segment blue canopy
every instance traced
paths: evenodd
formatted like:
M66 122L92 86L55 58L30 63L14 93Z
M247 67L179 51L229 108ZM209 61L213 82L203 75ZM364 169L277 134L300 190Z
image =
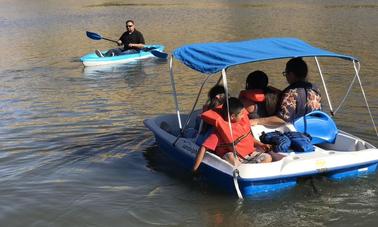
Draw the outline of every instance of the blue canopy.
M216 73L231 66L253 62L296 57L335 57L350 60L354 60L359 61L354 56L342 55L318 48L314 47L303 41L295 38L263 38L259 39L236 42L210 43L196 44L186 45L176 49L173 52L173 56L189 67L197 71L208 74Z

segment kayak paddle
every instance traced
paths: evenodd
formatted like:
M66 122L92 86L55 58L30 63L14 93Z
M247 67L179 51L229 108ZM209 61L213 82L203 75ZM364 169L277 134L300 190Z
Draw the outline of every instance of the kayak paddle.
M154 56L159 58L166 59L168 58L168 54L163 52L161 52L157 50L152 50L150 51L153 56L154 54Z
M86 31L87 38L88 36L91 39L95 40L99 40L103 39L109 41L114 42L118 44L118 42L114 40L103 37L100 35L96 33L92 32Z

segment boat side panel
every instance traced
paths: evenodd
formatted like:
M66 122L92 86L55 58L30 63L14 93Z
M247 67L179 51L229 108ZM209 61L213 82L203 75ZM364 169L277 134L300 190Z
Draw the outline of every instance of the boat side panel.
M199 170L198 170L200 174L201 178L200 177L201 181L208 182L217 189L221 191L227 192L231 194L236 194L235 186L234 185L232 176L216 169L210 166L205 164L201 164Z
M346 169L341 170L332 172L328 174L327 174L330 179L335 180L341 180L346 178L350 178L365 174L370 174L375 173L377 169L378 163L372 163L374 164L365 165L352 168Z
M186 170L190 171L191 167L192 167L194 162L194 158L188 154L183 152L181 152L178 150L168 141L156 134L155 133L156 142L161 150L166 153L168 154L168 156L172 158L180 164L180 166Z
M280 191L296 186L297 182L297 178L285 178L287 179L282 179L266 181L255 182L247 181L240 181L240 188L242 189L242 193L247 196L258 196L268 194L273 192Z

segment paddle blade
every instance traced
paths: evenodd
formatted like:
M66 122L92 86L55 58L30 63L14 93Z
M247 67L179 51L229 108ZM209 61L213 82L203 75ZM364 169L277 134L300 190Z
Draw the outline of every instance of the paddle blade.
M168 58L168 54L166 53L155 50L151 50L151 54L159 58L166 59Z
M87 37L88 37L94 40L101 40L102 38L99 34L92 32L86 31L86 33Z

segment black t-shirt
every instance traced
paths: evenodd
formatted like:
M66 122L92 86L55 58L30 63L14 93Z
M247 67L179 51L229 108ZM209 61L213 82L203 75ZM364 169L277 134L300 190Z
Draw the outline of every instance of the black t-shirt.
M124 51L127 50L133 49L140 50L137 48L131 48L127 46L131 43L138 44L145 44L144 38L141 32L134 30L134 32L130 34L128 32L124 32L120 38L118 39L121 40L124 46Z

